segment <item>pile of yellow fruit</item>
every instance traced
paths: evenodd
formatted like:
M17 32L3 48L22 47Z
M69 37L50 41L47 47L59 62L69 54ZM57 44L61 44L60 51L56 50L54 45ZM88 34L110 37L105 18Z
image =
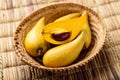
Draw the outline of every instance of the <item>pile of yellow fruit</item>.
M88 22L88 15L86 11L84 11L81 16L80 13L72 13L61 17L57 19L53 22L49 23L50 24L45 25L45 17L42 17L36 24L28 33L25 38L24 44L27 52L33 57L37 57L42 56L42 61L45 66L52 67L59 67L66 66L70 64L75 61L77 57L78 57L84 46L85 44L85 48L88 48L91 42L91 33L90 28ZM54 47L50 48L50 44L57 45Z

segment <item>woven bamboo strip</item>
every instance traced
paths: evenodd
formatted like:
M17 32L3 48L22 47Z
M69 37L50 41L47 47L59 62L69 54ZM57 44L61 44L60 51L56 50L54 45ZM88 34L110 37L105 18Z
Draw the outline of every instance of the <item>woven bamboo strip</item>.
M3 69L3 76L4 74L3 79L4 80L30 80L30 75L29 66L25 65L24 66L14 67Z
M97 80L95 79L100 80L104 80L109 79L107 80L111 79L109 80L113 79L111 80L118 79L119 79L119 75L118 74L120 73L115 74L117 73L112 70L116 69L112 66L117 66L117 64L113 64L115 65L106 66L98 68L99 69L99 73L100 75L97 74L96 69L92 69L90 70L89 68L90 72L87 76L88 70L84 70L84 67L81 68L83 69L79 72L71 73L67 73L67 75L65 75L65 73L59 75L51 74L51 72L48 76L48 73L43 73L43 77L42 75L41 77L36 74L36 70L38 69L31 69L32 71L32 79L36 79L34 80L39 79L44 79L42 80L46 79L50 80L54 78L57 78L54 80L60 80L58 79L65 78L62 80L67 80L65 79L69 80L73 79L74 80L78 80L82 79L89 80Z
M12 46L13 42L12 39L13 41L13 37L4 37L6 38L1 38L0 41L0 52L4 52L13 51L14 49L13 48L13 44Z
M6 4L5 0L1 0L0 3L0 11L2 9L6 9Z
M6 11L0 11L0 23L1 23L5 22L7 18L6 13Z
M3 60L2 65L3 63L3 68L6 68L16 66L24 65L25 63L20 60L17 56L14 51L10 51L12 52L5 52L1 53L2 57L3 57L2 62Z
M120 29L117 30L116 30L109 32L109 33L111 37L114 42L112 43L119 45L120 43L119 34L120 36ZM114 40L114 38L115 38L115 39Z
M104 5L100 6L98 8L99 15L100 13L102 17L107 17L112 16L118 14L116 15L120 14L120 10L114 11L113 12L113 7L109 4ZM115 5L113 6L116 6L118 9L118 6L113 3L110 3ZM116 1L116 3L117 3L117 2Z
M1 10L1 16L2 14L1 19L0 23L4 23L17 21L22 19L22 16L20 10L19 12L19 7L18 9L14 9L6 10ZM7 14L8 13L10 14Z
M106 27L108 32L109 31L120 29L120 24L118 20L116 19L119 18L120 18L119 16L111 16L113 17L104 18L105 24L108 26ZM114 27L113 28L113 26L114 26Z
M3 68L2 61L3 63L2 58L1 54L0 53L0 80L2 80L3 76L2 73L3 75Z
M18 20L17 22L13 22L4 24L0 24L0 38L11 36L12 37L14 33L19 22Z
M119 55L120 47L120 43L119 39L120 33L119 28L120 30L120 8L119 10L120 1L116 0L88 0L90 1L84 0L69 0L69 2L73 2L86 5L90 7L91 7L103 17L104 17L105 23L107 27L108 35L107 33L107 37L104 48L103 49L98 56L94 58L91 62L86 65L82 67L81 67L80 71L74 72L73 74L73 71L64 73L60 73L60 75L55 75L57 74L43 72L35 68L27 66L28 65L23 65L25 63L23 63L18 59L14 53L15 52L10 52L8 51L13 51L12 42L12 37L8 37L8 36L12 36L15 29L21 19L26 16L31 12L39 8L44 6L49 3L55 3L54 2L55 0L52 0L49 2L46 0L42 1L44 0L10 0L13 2L9 3L10 2L9 0L5 1L6 0L1 0L0 4L0 39L0 52L3 52L1 53L0 54L0 77L2 80L2 72L3 74L3 80L28 80L32 79L45 80L73 80L83 80L81 79L90 80L107 80L105 79L112 80L119 80L120 78L120 53ZM61 0L56 0L57 1L63 1ZM5 68L2 70L3 66ZM17 65L21 65L22 66L19 66ZM1 34L2 31L3 34ZM2 66L1 64L2 61ZM64 0L66 1L68 0Z
M30 12L31 12L36 9L38 9L38 7L35 5L31 6L33 5L29 6L25 6L23 7L19 7L22 8L22 10L18 8L12 9L8 10L10 9L6 10L2 10L1 13L1 22L0 23L5 22L17 21L22 19L23 17L28 15L29 13ZM117 15L115 14L119 15L120 14L119 5L115 3L118 3L116 2L112 3L111 4L111 5L108 4L98 7L98 9L97 9L100 14L104 17L108 17L112 15ZM44 4L39 4L39 7L45 6L44 5ZM8 16L12 16L13 18L12 19ZM25 11L23 15L23 10ZM6 19L7 17L7 21ZM115 6L117 7L114 7ZM8 13L10 14L7 14Z
M0 3L1 7L0 5L0 10L10 9L22 7L27 6L40 4L44 4L45 5L49 3L49 4L52 3L58 2L56 3L61 2L72 2L86 5L90 7L94 7L99 6L110 3L118 2L118 0L104 0L106 1L102 0L50 0L52 1L48 0L30 0L32 1L28 0L16 0L18 1L14 0L10 0L4 1L6 0L1 0L1 5ZM11 4L9 3L10 1L11 3ZM12 5L12 8L11 6Z

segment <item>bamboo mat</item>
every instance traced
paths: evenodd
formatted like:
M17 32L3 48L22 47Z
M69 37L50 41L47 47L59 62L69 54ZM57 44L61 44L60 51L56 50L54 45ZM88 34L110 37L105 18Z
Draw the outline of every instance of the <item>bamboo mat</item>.
M0 80L120 80L120 38L119 40L120 34L120 0L0 0ZM94 59L84 66L81 67L77 72L75 71L63 73L59 73L43 72L38 69L35 68L28 65L23 62L17 57L13 48L13 35L17 26L21 20L22 19L26 16L30 14L32 12L40 8L50 4L56 3L58 2L72 2L82 4L87 6L91 8L104 18L105 23L107 30L107 35L105 43L99 55L97 55Z

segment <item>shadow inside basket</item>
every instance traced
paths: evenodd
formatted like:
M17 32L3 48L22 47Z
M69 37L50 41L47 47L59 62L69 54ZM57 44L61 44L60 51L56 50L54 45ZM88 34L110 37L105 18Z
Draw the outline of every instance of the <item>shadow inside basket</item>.
M94 47L95 41L96 38L95 38L96 36L94 36L94 34L91 35L94 36L94 38L92 37L92 41L89 47L90 48L84 49L81 51L80 55L77 58L72 64L69 64L72 65L72 64L76 64L77 62L79 62L84 59L86 56L89 56L90 54L88 54L89 51L91 51L92 48ZM25 27L25 30L23 31L23 37L22 37L23 39L22 39L23 42L24 43L24 40L26 35L32 28L37 22L39 19L36 20L33 20L34 23L32 23L31 22L27 25L27 27ZM42 62L42 58L44 56L37 57L35 58L30 56L29 53L26 51L28 53L28 55L36 61L37 61L39 64L44 66ZM56 46L51 44L51 47L50 48L55 47ZM91 27L91 26L94 26L92 24L89 23L89 26ZM50 23L50 22L54 21L55 19L52 20L53 21L47 22L47 23ZM64 15L69 13L64 13ZM63 15L60 15L60 16L63 16ZM56 18L59 18L56 16ZM90 22L90 19L89 19L89 22ZM54 16L57 14L53 15ZM92 30L91 31L92 32ZM70 12L71 13L71 12ZM90 17L89 18L90 18ZM28 26L29 26L29 27ZM24 44L23 44L24 45ZM69 65L68 65L69 66Z
M83 48L76 60L72 63L70 65L67 66L69 66L75 64L81 61L81 60L83 60L85 57L88 57L90 55L88 52L91 51L95 44L96 36L92 33L93 30L91 29L91 34L92 34L92 36L93 36L91 42L90 46L87 49ZM42 62L42 58L44 56L36 57L36 58L34 58L32 57L33 59L36 60L37 62L44 66ZM88 22L90 22L89 24L90 28L91 28L91 25L93 27L94 26L96 26L91 24L92 21L91 21L90 16L88 16L88 19L89 21ZM50 44L50 49L57 46L56 45ZM54 21L55 19L51 21ZM61 16L63 16L62 14ZM93 37L95 37L93 38ZM57 17L58 18L58 17ZM85 46L84 46L85 47Z
M89 55L88 52L91 51L92 47L94 46L95 42L93 39L89 47L86 49L83 47L83 49L80 53L76 60L72 63L67 66L78 63L79 62L85 58L85 57ZM37 58L32 57L35 61L36 59L36 61L44 66L42 62L42 57L44 56L39 56L41 57L35 57ZM51 48L56 47L55 45L51 45Z
M39 10L25 18L22 22L18 27L19 27L16 32L16 40L14 40L20 44L18 45L16 45L18 51L21 52L19 55L23 60L29 64L33 65L31 66L37 66L35 67L41 68L40 66L42 66L42 68L47 68L45 67L44 66L42 62L42 56L37 58L34 58L29 55L24 46L24 40L27 34L37 22L40 18L44 16L45 18L45 20L46 24L47 24L54 21L56 19L60 17L68 14L71 13L79 12L81 14L86 10L88 13L89 24L92 34L92 40L91 44L88 49L86 49L82 50L82 51L79 56L72 64L68 65L69 66L78 64L76 65L84 65L82 64L89 61L87 60L89 60L94 57L99 50L99 49L103 43L102 38L104 39L104 32L103 27L101 20L100 20L98 15L87 8L82 6L77 6L77 9L76 6L71 6L73 7L68 9L67 7L70 7L68 6L64 8L62 8L58 6L56 7L58 8L52 7L48 9L46 8Z

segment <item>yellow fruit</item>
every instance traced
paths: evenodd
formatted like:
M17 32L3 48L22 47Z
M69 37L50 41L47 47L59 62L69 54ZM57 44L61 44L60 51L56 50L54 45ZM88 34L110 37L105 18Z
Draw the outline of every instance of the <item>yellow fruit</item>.
M36 57L42 55L46 52L48 45L48 44L44 39L43 35L42 34L43 27L45 24L45 19L43 16L37 23L28 33L25 38L24 44L27 51L31 56Z
M79 33L78 37L74 40L68 43L58 46L48 50L44 55L43 58L43 64L46 66L53 67L57 67L66 66L72 63L79 55L84 45L85 41L86 31L81 31L83 32Z
M72 19L77 17L80 16L80 13L70 13L72 14L68 14L59 18L54 21L54 22L66 20Z
M58 18L58 22L56 19L56 22L50 23L49 24L45 26L43 31L45 32L43 32L44 34L43 33L45 40L53 44L57 44L57 45L66 43L71 41L76 38L76 37L79 33L81 30L85 29L87 33L88 31L89 35L88 37L89 37L86 41L86 46L87 48L90 44L91 40L91 34L90 29L88 23L88 16L86 10L82 15L82 16L76 18L64 20L67 18L64 19L64 18L60 20ZM70 37L67 37L69 38L62 41L57 40L52 37L52 34L54 34L58 31L61 35L63 32L63 31L68 32L70 32ZM60 32L61 30L61 34Z
M87 49L90 45L92 36L91 33L91 32L88 21L88 15L86 11L85 10L81 16L84 16L85 20L85 21L82 27L84 28L82 29L86 31L86 37L85 46Z
M85 16L86 21L83 26L83 29L86 30L87 36L85 43L85 47L88 48L91 42L91 32L88 22L88 15L86 11L85 10L81 16ZM71 13L73 14L69 14L59 18L55 20L55 22L60 21L67 20L80 16L80 13ZM58 33L64 32L68 32L66 31L61 29L59 30L54 30L57 31L52 33L57 33L60 32Z

